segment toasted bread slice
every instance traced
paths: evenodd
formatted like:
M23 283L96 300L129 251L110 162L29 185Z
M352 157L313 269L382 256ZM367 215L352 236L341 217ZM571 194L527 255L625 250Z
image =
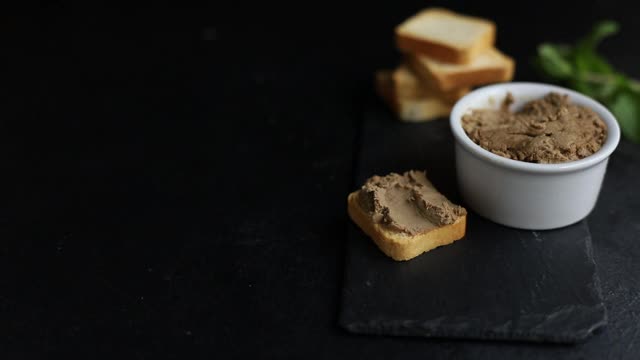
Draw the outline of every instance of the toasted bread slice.
M489 83L510 81L513 77L515 65L514 60L493 48L490 48L482 53L470 63L464 65L445 63L423 55L407 54L407 62L417 75L424 81L433 84L441 91L445 92L457 88L487 84Z
M427 97L438 97L453 104L460 98L469 92L470 88L466 87L454 89L450 91L443 92L433 85L421 80L406 64L401 64L392 72L392 86L398 99L421 99Z
M386 255L397 261L409 260L423 253L440 246L450 244L464 237L466 229L466 215L459 218L455 223L436 228L420 234L414 235L409 235L386 228L382 225L374 222L371 217L360 205L357 200L357 191L348 195L348 212L351 218L374 242Z
M394 72L389 70L381 70L376 73L376 89L378 93L389 105L396 113L400 120L408 122L421 122L433 120L438 118L447 117L450 113L453 103L460 97L467 93L468 89L457 90L455 95L449 95L451 99L445 99L434 93L434 91L421 87L415 79L410 80L411 84L401 83L394 81Z
M424 54L440 61L461 64L469 63L485 50L493 46L495 39L496 27L494 23L484 19L462 15L441 8L430 8L422 11L399 25L395 30L397 47L402 51L412 53Z

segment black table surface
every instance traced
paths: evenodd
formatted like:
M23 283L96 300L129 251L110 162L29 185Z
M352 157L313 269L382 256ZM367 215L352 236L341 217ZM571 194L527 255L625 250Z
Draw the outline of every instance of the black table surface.
M602 200L588 219L609 322L606 328L586 343L575 346L363 336L349 334L337 325L347 225L346 195L357 186L353 181L363 105L371 96L371 80L374 69L394 66L400 58L393 45L392 27L424 6L423 0L380 4L369 3L212 3L201 8L125 9L70 8L57 1L27 13L3 13L0 34L4 63L1 90L0 144L2 204L0 218L0 355L7 359L44 358L75 354L87 358L124 356L135 358L225 357L230 358L417 358L636 359L640 346L640 240L637 146L624 140L608 166L622 168L627 177L606 177ZM618 68L640 78L637 9L622 1L587 1L576 4L529 2L450 1L430 3L496 20L498 27L497 46L517 60L516 80L539 81L528 63L539 41L569 41L585 33L596 19L613 18L622 22L623 32L600 47Z

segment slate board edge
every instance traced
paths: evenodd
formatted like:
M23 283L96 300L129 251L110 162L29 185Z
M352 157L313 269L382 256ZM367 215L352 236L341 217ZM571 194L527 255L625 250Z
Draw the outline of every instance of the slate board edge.
M597 270L597 264L593 255L593 246L588 222L585 227L588 232L589 238L586 242L587 250L595 267L593 276L597 291L601 301L591 313L592 316L598 319L591 327L581 332L576 336L561 334L550 336L540 333L516 331L488 331L462 332L458 330L442 331L441 322L448 322L441 319L438 323L429 325L429 321L407 320L373 320L365 321L349 320L344 311L345 306L341 303L341 310L339 314L339 325L350 333L364 335L403 336L464 340L491 340L496 341L519 342L570 344L583 343L593 335L595 331L608 324L608 314L602 299L602 291ZM349 271L344 271L343 276L343 284L348 282ZM349 249L346 250L345 259L349 257ZM343 292L341 302L346 300Z
M602 318L590 328L580 333L576 336L559 334L551 336L541 333L514 331L493 331L461 332L457 330L447 331L442 331L440 321L436 324L430 325L428 321L422 322L414 320L375 320L366 322L345 320L343 316L340 317L340 325L349 332L356 334L402 336L410 336L432 338L442 338L464 340L485 340L539 342L548 342L562 344L572 344L585 342L598 329L606 325L607 321L607 313L605 307L601 302L592 313L593 317Z

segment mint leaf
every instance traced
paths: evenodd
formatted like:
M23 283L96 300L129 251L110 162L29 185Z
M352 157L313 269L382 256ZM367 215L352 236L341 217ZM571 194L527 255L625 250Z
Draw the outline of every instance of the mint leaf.
M581 45L593 51L595 51L596 48L603 39L609 36L616 34L619 30L619 25L617 22L610 20L605 20L596 24L589 35L580 42L580 46Z
M577 47L575 52L574 57L575 62L578 72L585 72L594 73L609 74L613 73L613 67L602 57L598 54L584 48Z
M543 43L538 46L537 53L533 63L544 78L570 87L607 105L617 118L624 136L635 142L640 143L640 82L617 71L604 57L597 53L596 49L602 40L618 32L620 27L617 22L609 20L598 22L589 34L581 39L573 46L562 44Z
M603 21L594 26L594 27L589 35L579 41L572 54L577 70L578 74L587 72L592 73L600 73L609 74L613 73L613 68L604 58L597 54L596 49L597 45L606 37L614 34L618 31L619 27L617 23L612 21Z
M571 64L561 53L557 46L548 43L544 43L538 46L539 65L547 74L554 78L563 79L571 77L573 73L573 68Z
M629 91L622 91L617 95L609 105L609 107L619 122L623 135L635 142L640 142L640 98L636 95Z
M606 102L612 98L616 93L618 93L621 88L625 87L625 77L619 74L614 74L610 81L604 82L598 92L596 98Z
M556 50L562 57L566 59L570 58L573 52L573 46L572 46L565 44L553 44Z

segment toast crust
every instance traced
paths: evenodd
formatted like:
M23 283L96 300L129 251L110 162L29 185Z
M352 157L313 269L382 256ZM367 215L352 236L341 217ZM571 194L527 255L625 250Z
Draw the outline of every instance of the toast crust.
M469 88L458 88L452 91L443 93L435 88L426 87L423 81L411 72L411 75L416 77L408 79L406 75L402 76L399 72L399 68L395 70L378 70L375 75L375 87L378 94L391 108L396 114L399 120L407 122L424 122L445 117L449 115L453 105L457 100L469 92ZM402 71L410 71L407 69L402 69Z
M419 99L435 97L443 100L452 105L463 96L471 90L467 87L456 88L450 91L444 92L430 82L425 82L406 64L402 64L392 71L391 77L392 81L391 84L395 93L396 98L401 99Z
M445 73L434 71L422 63L417 55L411 54L406 54L406 61L416 74L421 77L423 81L430 83L441 91L446 92L457 88L481 85L496 82L504 82L509 81L513 78L515 65L513 59L503 54L501 63L490 66L462 71Z
M455 223L436 228L416 235L410 235L386 229L379 224L373 222L370 217L361 207L357 201L357 191L348 195L348 213L351 218L374 242L383 253L397 261L404 261L409 260L423 253L431 250L440 246L450 244L464 237L466 229L466 215L460 217Z
M445 100L435 95L430 95L418 94L414 97L405 97L393 81L391 71L387 70L381 70L376 73L375 84L378 95L383 99L396 114L399 120L406 122L425 122L449 116L454 101ZM463 88L462 91L457 91L461 96L469 90Z
M398 49L404 52L424 54L444 62L459 64L468 64L479 54L494 44L495 40L495 29L482 35L472 47L465 49L461 49L457 48L431 40L415 37L409 34L396 33L396 45Z

